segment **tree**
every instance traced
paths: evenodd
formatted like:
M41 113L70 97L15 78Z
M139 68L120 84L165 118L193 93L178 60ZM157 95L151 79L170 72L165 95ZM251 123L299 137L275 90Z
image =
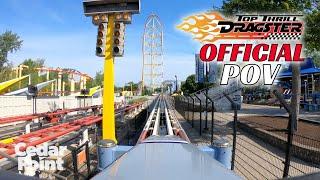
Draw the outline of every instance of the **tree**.
M306 55L312 57L313 59L313 61L316 67L320 67L320 51L318 51L314 49L312 50L308 50L306 51Z
M18 51L21 47L23 42L17 34L10 31L7 31L1 35L0 36L0 69L4 69L3 68L8 61L7 57L9 53L12 53Z
M103 84L103 75L102 71L98 71L97 73L96 71L96 74L94 78L94 81L93 86L102 86Z
M2 82L12 79L14 77L15 77L13 73L12 72L13 65L10 63L8 63L7 66L6 66L2 68L0 68L0 82Z
M319 34L320 27L320 6L318 3L317 7L314 7L314 9L308 12L305 17L306 29L305 28L304 41L306 42L306 46L308 51L320 51L319 40L320 42L320 32Z
M87 84L88 87L103 86L103 75L102 71L98 71L98 73L97 71L93 79L88 81Z
M315 49L308 50L307 48L306 52L305 52L307 57L312 57L314 63L316 67L320 67L320 49L319 51Z
M195 82L195 76L194 74L189 76L188 76L185 82L182 84L181 89L184 93L188 93L189 94L197 91L204 87L205 86L201 83L199 84Z
M34 60L30 58L25 60L20 64L22 64L27 66L29 67L26 71L25 70L23 74L26 75L24 74L28 74L32 73L37 72L36 68L43 67L45 62L45 59L39 58Z
M131 87L132 87L132 91L137 91L139 87L139 83L135 83L131 81L131 82L126 83L124 87L124 90L131 91Z
M28 68L23 70L22 75L31 75L32 84L37 84L45 80L44 77L39 77L37 68L43 67L44 65L45 60L40 58L34 60L30 58L25 60L20 64L22 64L28 66Z
M152 95L152 91L145 86L143 91L142 94L144 96L148 96Z
M22 76L29 75L30 75L31 83L32 84L34 85L39 83L45 81L45 77L39 77L36 68L44 66L45 59L35 59L37 60L30 59L26 59L20 64L25 65L29 68L24 68L22 71ZM3 67L2 72L0 72L0 76L1 76L6 74L10 76L5 80L16 78L16 74L14 72L13 74L12 68L13 66L9 64L5 67ZM18 90L18 89L26 87L29 83L28 79L24 79L24 80L10 87L10 91ZM3 81L5 81L0 78L0 82ZM2 73L3 72L8 72L6 73Z
M260 12L285 12L310 11L313 7L313 3L317 1L318 0L264 0L249 0L251 1L243 0L228 0L224 1L221 9L224 14L228 15L232 15L241 12L253 12L251 13Z

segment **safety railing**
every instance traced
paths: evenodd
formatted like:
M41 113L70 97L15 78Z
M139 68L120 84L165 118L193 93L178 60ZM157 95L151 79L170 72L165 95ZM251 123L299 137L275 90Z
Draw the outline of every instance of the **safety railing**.
M289 118L283 117L288 123L283 127L270 126L253 121L247 121L241 114L239 102L234 100L239 87L234 87L217 94L206 94L205 89L196 93L175 97L175 108L184 118L190 125L194 129L198 132L198 135L203 142L208 142L212 143L214 139L221 137L228 139L230 147L232 145L232 156L231 169L241 176L247 179L277 179L285 177L293 177L316 172L320 172L320 140L316 138L305 136L289 129L295 126L290 123L290 107L283 105L282 106L288 109ZM227 110L219 109L217 102L223 98L228 100L224 102L230 103L231 109Z

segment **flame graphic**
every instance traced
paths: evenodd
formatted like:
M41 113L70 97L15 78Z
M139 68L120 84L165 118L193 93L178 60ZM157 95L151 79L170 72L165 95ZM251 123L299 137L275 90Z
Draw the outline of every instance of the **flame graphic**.
M214 42L215 40L219 39L220 30L221 29L217 27L219 20L224 20L224 19L219 13L215 12L209 12L205 13L194 15L184 18L184 20L181 24L177 26L177 28L182 30L193 34L194 38L202 43Z
M218 22L222 20L226 20L217 12L205 12L207 13L203 13L195 15L194 15L184 18L182 23L181 24L177 26L177 28L186 32L193 34L195 40L197 40L204 44L208 43L212 43L217 40L220 39L260 39L267 36L267 34L264 34L260 35L260 33L252 32L232 32L221 34L220 33L220 29L218 26Z

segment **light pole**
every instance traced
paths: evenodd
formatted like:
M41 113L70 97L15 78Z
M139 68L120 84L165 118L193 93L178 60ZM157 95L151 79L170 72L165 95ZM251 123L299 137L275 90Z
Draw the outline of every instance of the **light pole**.
M175 75L175 79L176 89L176 94L178 91L178 86L177 75Z
M205 83L206 93L206 100L205 98L206 102L206 108L205 113L206 111L205 118L205 126L204 130L208 130L208 85L209 81L208 76L209 71L208 68L208 62L204 65L206 65L206 76L205 80L206 79Z

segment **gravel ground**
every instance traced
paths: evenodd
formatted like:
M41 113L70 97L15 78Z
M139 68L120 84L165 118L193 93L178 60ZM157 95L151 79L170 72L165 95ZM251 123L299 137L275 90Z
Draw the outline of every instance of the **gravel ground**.
M284 108L280 109L279 107L274 106L258 105L246 104L242 104L242 107L240 111L241 115L247 116L250 115L258 115L277 116L283 116L288 117L288 114ZM310 120L312 121L319 122L320 124L320 111L316 112L313 112L305 111L302 109L300 109L300 116L299 114L300 119Z
M278 117L256 116L243 116L238 119L242 122L251 124L257 127L265 130L273 134L276 134L286 138L288 136L287 135L283 130L287 128L288 120L288 118ZM298 128L296 132L294 133L298 135L298 136L294 138L294 141L304 145L307 145L315 147L320 149L320 125L306 122L302 121L298 121Z

